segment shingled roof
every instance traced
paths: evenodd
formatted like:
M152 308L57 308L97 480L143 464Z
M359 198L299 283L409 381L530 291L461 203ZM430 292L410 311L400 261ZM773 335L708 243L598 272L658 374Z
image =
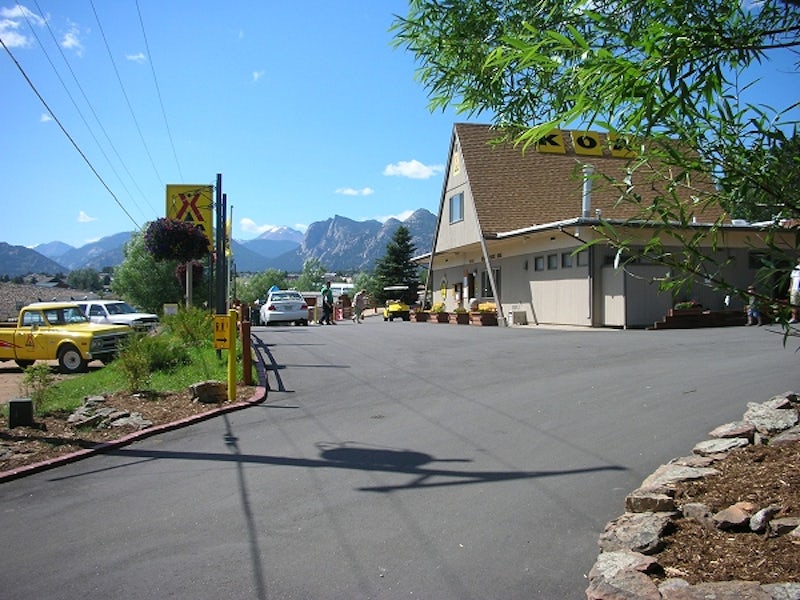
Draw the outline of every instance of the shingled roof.
M525 151L511 143L493 143L501 137L501 132L488 125L459 123L453 127L461 148L461 161L469 183L483 235L487 236L580 217L582 209L583 164L594 165L595 174L604 174L621 181L625 176L628 160L606 156L584 156L576 154L567 131L563 130L566 154L547 154L530 147ZM589 217L595 217L597 209L601 210L604 219L621 220L642 218L642 208L627 202L618 202L620 194L604 179L596 177L593 182ZM660 184L652 171L641 170L634 174L633 181L637 193L647 202L655 196L655 190ZM692 207L698 222L711 223L723 214L720 207L698 204ZM703 175L698 175L695 187L701 179L707 182L702 186L709 191L714 188ZM692 202L689 190L682 190L682 199L688 203Z

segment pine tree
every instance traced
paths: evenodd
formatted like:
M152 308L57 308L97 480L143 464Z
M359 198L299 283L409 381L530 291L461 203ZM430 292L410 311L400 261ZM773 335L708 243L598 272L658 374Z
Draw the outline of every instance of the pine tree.
M392 299L400 298L409 303L417 301L417 289L419 283L416 266L411 260L416 251L408 228L401 224L397 229L386 247L386 252L384 256L376 261L375 276L380 286L380 290L378 299L381 304L391 296ZM408 286L408 290L401 294L396 292L383 293L383 287L402 285Z

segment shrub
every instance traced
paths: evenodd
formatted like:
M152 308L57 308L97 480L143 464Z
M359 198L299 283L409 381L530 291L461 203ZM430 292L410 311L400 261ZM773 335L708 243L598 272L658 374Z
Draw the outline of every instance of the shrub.
M143 391L149 386L151 374L150 363L145 344L146 336L142 334L135 334L129 336L114 364L115 368L119 370L125 381L126 389L131 392Z
M24 374L20 387L21 393L32 400L35 407L41 408L45 402L54 383L54 378L50 367L47 363L40 362L26 368Z
M207 312L195 307L180 309L177 314L165 316L164 322L169 332L188 346L203 347L212 344L213 332L213 317Z

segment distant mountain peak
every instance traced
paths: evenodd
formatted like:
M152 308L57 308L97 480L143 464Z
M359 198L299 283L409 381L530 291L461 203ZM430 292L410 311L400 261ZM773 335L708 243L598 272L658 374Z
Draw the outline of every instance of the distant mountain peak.
M254 238L260 240L287 241L301 243L304 237L303 233L294 229L284 226L273 226L256 238Z
M364 269L369 270L384 253L387 243L401 223L408 228L418 253L430 250L438 217L425 209L419 209L402 222L392 217L383 223L376 220L357 221L339 215L310 224L305 234L288 227L273 227L256 238L248 241L232 241L233 256L238 272L258 272L271 268L295 272L301 270L305 260L318 258L328 270L339 272L351 272ZM84 268L99 270L121 264L124 259L123 249L133 232L126 232L112 235L76 249L56 241L38 246L34 249L10 246L0 241L0 275L16 276L31 273L55 273ZM58 261L46 257L42 251L58 255Z

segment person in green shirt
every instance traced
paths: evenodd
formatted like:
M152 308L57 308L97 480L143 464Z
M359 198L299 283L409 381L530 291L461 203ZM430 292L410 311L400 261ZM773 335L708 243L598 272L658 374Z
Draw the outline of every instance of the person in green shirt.
M331 325L335 323L332 318L333 310L333 301L334 303L333 293L331 289L331 282L327 281L320 291L322 300L323 314L319 324L324 324Z

